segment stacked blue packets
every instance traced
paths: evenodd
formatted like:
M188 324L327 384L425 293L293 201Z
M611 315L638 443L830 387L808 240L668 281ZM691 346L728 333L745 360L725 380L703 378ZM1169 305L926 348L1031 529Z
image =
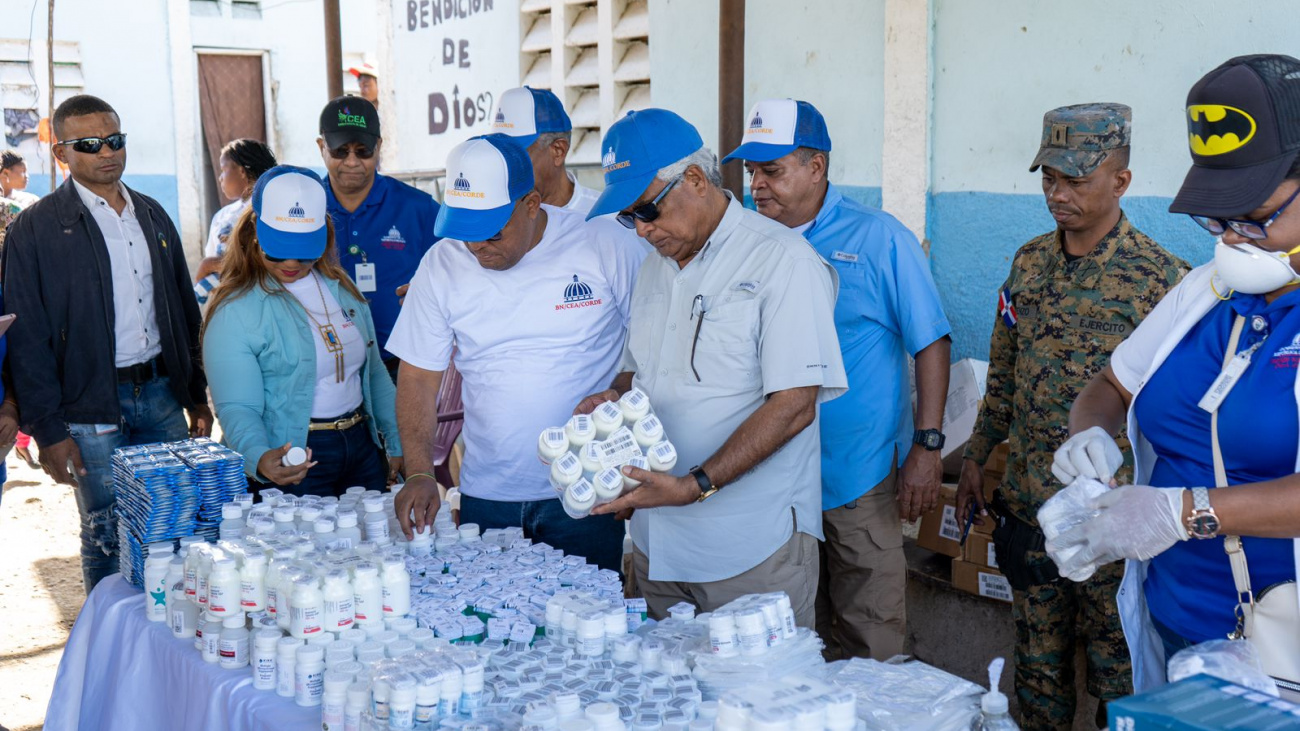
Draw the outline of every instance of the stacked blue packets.
M125 447L115 451L112 458L118 527L120 572L128 582L138 587L143 586L143 568L151 543L170 545L180 536L199 535L209 542L217 539L221 505L246 490L242 456L208 439L193 440Z

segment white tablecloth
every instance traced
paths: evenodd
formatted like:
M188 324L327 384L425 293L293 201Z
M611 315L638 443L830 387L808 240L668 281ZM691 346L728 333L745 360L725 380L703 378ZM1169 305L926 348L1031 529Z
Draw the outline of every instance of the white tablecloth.
M47 731L114 729L129 731L209 729L225 731L278 731L320 728L320 708L301 708L290 699L253 688L250 669L224 670L217 664L205 663L191 641L175 639L166 623L147 621L144 611L144 595L115 574L102 581L89 596L73 628L59 667L45 722Z

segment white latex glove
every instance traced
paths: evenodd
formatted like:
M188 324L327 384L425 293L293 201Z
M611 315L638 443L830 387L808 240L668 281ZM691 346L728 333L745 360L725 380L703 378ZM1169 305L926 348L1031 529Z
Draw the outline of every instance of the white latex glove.
M1101 566L1122 559L1146 560L1162 553L1178 542L1188 539L1188 533L1181 519L1184 488L1163 488L1129 485L1109 491L1090 501L1086 508L1097 513L1095 517L1046 542L1046 551L1056 564L1062 576L1077 582L1087 579Z
M1080 476L1108 483L1122 464L1123 456L1118 446L1110 434L1100 427L1094 426L1071 437L1055 452L1051 470L1054 476L1063 484L1068 485Z
M1094 517L1096 513L1092 507L1093 501L1109 490L1109 486L1096 480L1084 477L1079 477L1047 500L1037 515L1037 521L1047 540L1052 540Z

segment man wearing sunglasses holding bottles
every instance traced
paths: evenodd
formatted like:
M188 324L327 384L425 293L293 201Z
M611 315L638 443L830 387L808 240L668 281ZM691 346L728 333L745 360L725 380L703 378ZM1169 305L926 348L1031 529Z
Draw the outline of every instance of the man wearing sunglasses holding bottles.
M832 142L821 112L807 102L788 99L759 101L750 111L743 143L723 160L743 160L758 212L802 234L837 271L840 284L834 315L850 384L849 394L823 407L821 415L823 527L827 539L821 544L821 579L818 585L817 628L829 660L858 656L885 660L904 651L906 565L900 519L913 522L937 503L942 478L943 414L947 392L951 330L924 255L914 235L890 215L846 199L827 177ZM915 422L908 393L908 356L915 357L917 402Z
M1082 642L1087 656L1086 690L1099 699L1098 725L1105 725L1105 702L1131 692L1129 665L1115 605L1122 565L1110 564L1087 582L1061 580L1044 551L1044 537L1037 520L1039 508L1071 480L1051 469L1053 452L1066 434L1070 406L1089 380L1106 366L1111 354L1179 280L1188 266L1135 228L1122 211L1121 200L1129 186L1130 107L1121 104L1096 103L1059 107L1044 114L1040 148L1029 169L1041 175L1042 191L1057 228L1028 242L1016 252L1008 278L989 303L997 305L989 354L987 393L964 457L958 492L958 516L986 516L983 466L996 445L1009 441L1007 467L994 504L994 542L999 566L1013 588L1013 614L1017 635L1015 682L1025 730L1069 729L1076 711L1074 675L1076 642ZM1131 468L1120 469L1120 450L1112 441L1114 462L1091 478L1126 480Z
M405 533L431 524L440 503L429 454L437 421L435 399L454 348L457 368L463 377L465 459L461 474L461 521L486 529L520 527L528 537L585 558L604 569L621 570L624 526L609 515L576 520L565 514L534 447L542 430L568 422L574 402L613 379L623 350L633 284L646 252L634 235L611 220L585 222L581 214L541 203L528 153L509 136L496 134L472 138L454 148L447 159L447 193L434 231L445 238L422 260L387 347L403 361L397 394L399 426L408 478L395 503Z
M783 591L790 597L797 624L812 629L819 564L817 542L822 536L819 404L841 395L848 387L833 315L837 286L835 272L799 234L744 207L722 188L716 156L705 147L696 129L675 113L660 108L632 112L611 126L602 143L606 187L588 217L613 213L657 249L643 266L633 293L628 339L619 371L608 389L580 401L578 411L587 412L635 387L648 394L668 439L677 447L677 465L668 474L623 468L641 486L595 512L631 516L634 573L653 617L664 618L669 607L683 600L709 612L744 594Z
M115 448L209 434L212 421L198 349L199 313L178 231L162 207L154 200L126 187L121 181L126 161L126 138L115 110L96 96L79 95L62 102L53 115L57 159L69 166L70 180L25 211L9 231L3 261L5 310L18 316L8 333L12 350L23 355L9 360L24 430L38 441L42 466L57 482L73 485L81 518L82 568L86 591L117 569L117 538L110 456Z
M358 96L343 96L330 101L321 112L318 145L329 176L326 185L328 210L335 226L340 262L369 301L380 346L387 342L400 309L400 299L425 254L438 239L432 231L439 207L431 196L408 184L377 173L381 140L379 116L372 103ZM391 376L396 380L399 360L385 349L382 356Z

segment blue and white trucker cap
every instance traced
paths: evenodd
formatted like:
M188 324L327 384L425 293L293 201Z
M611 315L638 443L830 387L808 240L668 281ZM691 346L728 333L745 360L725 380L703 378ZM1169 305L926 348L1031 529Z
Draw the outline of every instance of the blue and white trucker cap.
M322 256L326 248L328 235L326 227L327 211L325 190L321 179L310 169L286 165L279 165L262 174L257 181L251 199L251 205L257 216L256 229L259 245L268 256L281 259L314 260Z
M606 187L588 214L587 219L623 210L634 202L647 190L659 169L681 160L705 145L696 128L674 112L656 108L630 112L611 126L602 141L603 156L602 163Z
M790 99L771 99L758 102L751 108L746 129L740 146L722 159L723 163L736 159L758 162L766 162L778 159L801 147L825 151L831 151L831 142L825 121L820 112L811 103Z
M572 131L572 123L557 96L549 90L524 86L510 89L503 93L498 103L491 131L509 136L522 147L527 148L542 134Z
M484 241L498 234L509 220L517 202L534 189L534 177L531 162L524 149L504 134L492 134L474 137L456 146L447 156L444 201L435 221L434 235L465 241Z

